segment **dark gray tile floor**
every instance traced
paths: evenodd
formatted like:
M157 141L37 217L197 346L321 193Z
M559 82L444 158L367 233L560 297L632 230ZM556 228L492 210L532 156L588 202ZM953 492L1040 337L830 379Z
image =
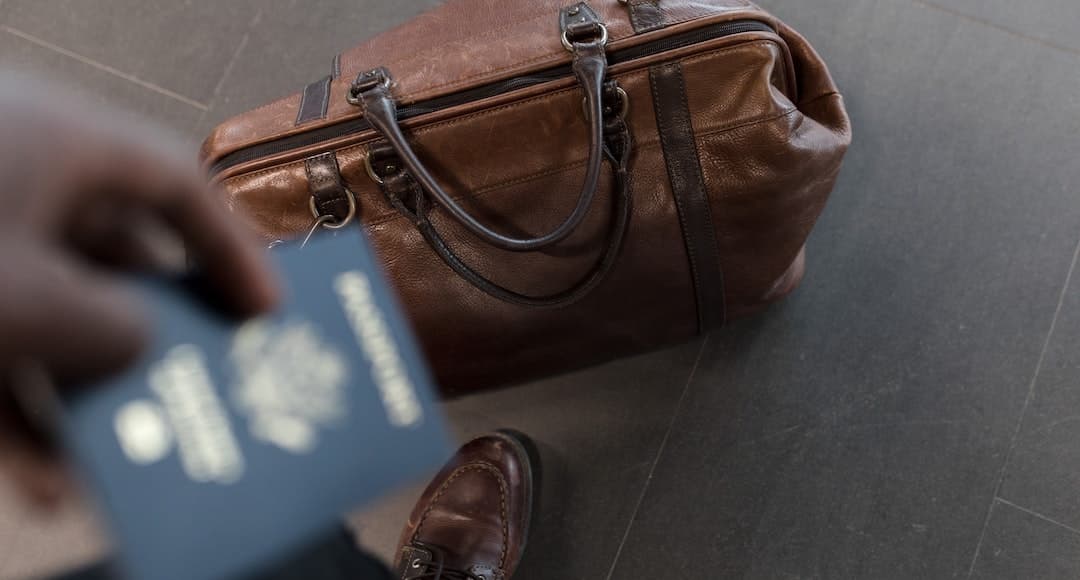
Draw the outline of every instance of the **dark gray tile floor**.
M1035 39L1055 47L1080 54L1080 37L1075 32L1075 27L1080 18L1080 3L1064 0L1037 2L1017 2L1013 0L913 0L928 6L942 9L987 25L1000 28L1013 34Z
M1080 422L1080 272L1074 271L1041 364L1037 380L1032 386L1022 426L1015 441L1012 457L1004 473L1000 495L1003 499L1047 515L1067 528L1080 529L1080 501L1077 496L1080 482L1080 431L1076 428Z
M1019 507L1004 500L997 500L992 514L971 579L1010 579L1075 578L1080 567L1080 531L1067 527L1038 513Z
M544 506L521 579L739 578L768 579L1070 578L1080 576L1080 278L1075 270L1080 232L1080 6L1073 0L760 0L810 38L830 63L852 113L856 137L835 197L811 240L807 283L791 300L768 313L691 344L515 389L457 400L447 408L462 437L502 425L526 430L542 442L546 463ZM0 64L59 77L87 96L157 120L194 142L224 117L296 89L324 73L333 54L432 5L436 0L377 2L257 0L0 0ZM16 578L86 560L104 549L87 510L76 506L58 523L21 510L0 492L0 578ZM409 489L353 517L368 547L388 554L416 489Z

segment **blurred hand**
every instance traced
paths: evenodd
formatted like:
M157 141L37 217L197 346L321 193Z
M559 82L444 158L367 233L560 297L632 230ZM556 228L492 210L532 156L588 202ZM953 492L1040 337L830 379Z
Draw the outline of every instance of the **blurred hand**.
M33 499L52 500L64 487L64 476L56 461L33 435L26 417L18 415L13 388L27 377L26 368L37 369L57 385L76 383L123 370L146 344L150 330L139 301L126 289L121 278L123 270L153 267L162 240L181 241L220 299L239 316L255 315L273 307L278 298L276 282L261 250L244 226L220 204L194 166L169 149L163 136L134 131L131 123L112 119L108 113L50 98L64 92L39 88L0 75L0 464Z

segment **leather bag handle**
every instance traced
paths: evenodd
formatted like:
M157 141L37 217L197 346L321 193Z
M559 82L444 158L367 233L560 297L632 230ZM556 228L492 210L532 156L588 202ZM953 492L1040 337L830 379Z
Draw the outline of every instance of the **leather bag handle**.
M572 24L563 34L564 42L569 45L574 55L572 69L584 92L589 131L588 159L585 176L577 204L566 220L546 234L531 238L515 238L495 231L481 223L454 200L440 185L424 165L408 142L398 123L396 107L390 90L391 80L389 72L382 67L360 74L352 86L348 96L350 102L362 106L365 118L372 126L394 149L409 172L440 206L472 233L481 239L501 249L519 252L539 250L564 240L578 228L586 216L598 188L601 168L604 158L604 84L607 68L604 46L607 36L605 28L597 22L591 22L592 27L581 25L579 30Z
M423 190L401 166L396 160L386 159L385 155L395 153L384 143L382 152L377 144L369 150L368 159L377 156L386 162L373 163L373 172L387 171L386 175L379 175L380 186L394 207L411 220L438 256L461 277L478 289L493 297L508 303L537 308L561 307L578 301L604 280L613 267L621 250L632 213L632 197L629 190L628 168L631 151L631 138L624 118L616 115L606 120L606 139L603 147L604 155L612 166L614 191L614 217L608 233L606 247L591 269L568 289L545 296L528 295L514 291L491 280L470 267L454 252L429 219Z

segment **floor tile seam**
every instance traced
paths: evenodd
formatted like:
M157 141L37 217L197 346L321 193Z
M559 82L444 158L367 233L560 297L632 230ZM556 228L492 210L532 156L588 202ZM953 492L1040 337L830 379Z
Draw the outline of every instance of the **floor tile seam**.
M606 577L606 580L612 579L641 507L646 496L657 467L665 451L672 432L682 410L687 395L695 377L709 340L709 335L706 335L703 340L685 383L681 394L673 412L666 431L661 441L630 516Z
M1001 497L996 497L995 501L1028 514L1032 516L1045 521L1070 532L1080 537L1080 529L1068 525L1034 510L1010 501Z
M42 48L61 55L102 72L136 85L144 89L183 103L203 112L209 109L209 105L152 82L145 80L106 64L12 27L5 25L0 25L0 31L11 35Z
M1001 25L990 20L943 6L929 0L911 0L913 3L948 14L971 23L990 28L1030 42L1075 56L1080 56L1080 48L1073 47L1053 42L1040 37L1034 36L1013 28Z
M1029 407L1036 391L1039 377L1063 307L1080 254L1080 237L1074 246L1074 253L1063 284L1059 293L1058 302L1028 386L1027 394L1020 410L1010 442L997 475L991 498L969 567L968 574L969 579L973 576L997 498L1001 498L1001 489L1009 466L1016 449Z

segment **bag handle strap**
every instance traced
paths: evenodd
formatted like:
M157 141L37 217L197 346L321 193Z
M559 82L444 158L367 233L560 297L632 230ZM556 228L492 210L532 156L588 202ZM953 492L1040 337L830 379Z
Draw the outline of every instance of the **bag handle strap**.
M491 280L467 265L450 247L431 222L423 190L396 161L385 156L393 154L393 150L384 144L374 146L369 150L368 163L379 177L380 186L394 207L411 220L442 261L473 286L493 297L512 304L537 308L551 308L569 305L581 299L603 281L613 268L621 251L632 212L632 197L629 190L628 168L631 151L631 139L625 120L616 114L605 121L607 128L603 152L613 169L614 200L614 217L610 226L604 251L589 271L568 289L545 296L532 296L514 291ZM371 161L375 156L381 161Z
M566 220L546 234L530 238L516 238L495 231L474 218L444 190L415 153L398 124L396 106L391 93L391 78L389 72L382 67L360 74L349 90L348 101L362 107L365 118L396 152L411 174L442 208L477 237L501 249L519 252L539 250L564 240L578 228L585 218L599 186L600 172L604 157L604 80L608 69L604 49L607 39L607 30L591 10L580 8L583 4L561 10L562 42L573 54L572 70L584 92L589 131L589 146L585 177L576 206Z

